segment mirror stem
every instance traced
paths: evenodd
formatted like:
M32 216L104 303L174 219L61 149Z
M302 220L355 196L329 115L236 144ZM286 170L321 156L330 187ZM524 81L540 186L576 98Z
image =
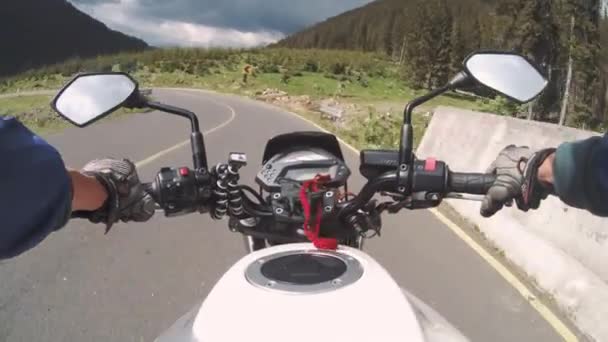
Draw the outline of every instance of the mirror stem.
M184 117L189 119L191 123L191 143L194 167L196 170L201 169L207 169L208 166L203 134L200 131L198 118L193 112L180 108L156 102L146 102L144 106L154 109L179 116Z
M164 104L157 102L149 101L151 102L146 102L145 106L150 107L148 108L159 110L168 113L184 117L189 119L191 123L192 129L192 133L199 132L199 124L197 116L193 113L187 110L180 108Z
M429 93L413 100L409 103L407 105L404 112L404 123L401 132L401 140L399 158L399 165L402 170L404 168L412 162L413 156L413 135L412 114L414 109L420 105L454 88L453 82L449 82L446 86L436 89Z
M199 131L191 133L191 145L193 160L194 170L208 169L206 151L203 134Z
M453 89L452 83L450 81L446 86L436 89L425 95L415 99L408 103L405 109L404 114L404 124L412 125L412 114L414 109L420 105L427 102L440 95L444 93Z

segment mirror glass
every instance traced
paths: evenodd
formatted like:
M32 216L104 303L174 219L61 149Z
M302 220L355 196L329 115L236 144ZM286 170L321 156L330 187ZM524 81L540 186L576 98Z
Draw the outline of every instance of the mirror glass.
M522 103L528 102L538 96L547 85L547 81L542 75L530 62L520 55L514 54L488 53L475 54L468 58L465 64L468 73L476 79L481 84Z
M126 75L118 74L99 74L97 75L83 75L79 76L69 85L65 89L56 100L55 107L59 113L77 125L82 126L105 115L110 113L113 109L122 104L133 94L137 87L136 83Z

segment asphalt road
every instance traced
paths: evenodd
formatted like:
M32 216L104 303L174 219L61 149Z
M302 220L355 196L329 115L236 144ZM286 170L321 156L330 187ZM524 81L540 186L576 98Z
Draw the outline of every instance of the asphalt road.
M195 215L170 219L158 215L146 224L119 225L106 237L102 227L75 220L63 230L54 234L36 249L20 257L0 264L0 341L150 341L203 299L223 272L245 253L242 237L228 231L226 221L215 222L206 216ZM557 341L561 338L532 307L482 259L427 210L384 217L383 236L367 243L366 250L383 264L400 284L431 305L474 341ZM242 179L252 182L266 142L271 136L290 131L315 129L309 124L273 107L236 97L186 91L160 90L154 95L163 101L188 108L198 113L203 129L217 128L205 136L210 162L225 161L229 152L242 151L248 153L250 164L242 173ZM95 156L125 156L140 161L188 139L188 121L167 115L153 112L102 122L85 129L71 128L48 139L62 151L67 164L78 168ZM148 160L140 169L141 178L150 181L161 166L186 166L192 163L187 144ZM346 148L344 152L354 171L358 169L358 157ZM360 177L355 176L350 189L355 190L362 185ZM226 303L235 307L235 321L238 325L238 303Z

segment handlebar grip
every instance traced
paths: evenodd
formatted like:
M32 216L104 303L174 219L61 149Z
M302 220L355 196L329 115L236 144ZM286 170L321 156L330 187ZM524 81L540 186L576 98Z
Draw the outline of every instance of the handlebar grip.
M492 174L474 173L466 173L450 172L448 180L448 191L451 192L463 193L477 195L485 195L496 180L496 176Z
M143 184L144 191L152 197L157 204L159 201L158 194L154 185L154 183L143 183L142 186Z

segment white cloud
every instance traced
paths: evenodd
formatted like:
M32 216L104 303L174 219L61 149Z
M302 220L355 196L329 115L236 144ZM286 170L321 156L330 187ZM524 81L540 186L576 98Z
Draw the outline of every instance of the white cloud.
M147 17L140 15L139 0L122 0L114 2L93 4L81 4L77 7L104 23L111 28L143 39L152 45L159 46L221 47L253 47L270 44L282 38L285 34L275 31L263 30L250 32L227 28L223 28L173 20L169 20Z
M166 46L177 37L179 37L179 42L173 42L177 45L200 46L220 46L243 47L251 47L269 44L275 42L283 37L283 34L276 32L268 32L264 31L256 32L244 32L232 29L226 29L187 23L166 21L154 30L157 37L161 37L167 42ZM148 32L152 33L152 29Z
M274 31L289 34L330 17L351 9L368 3L373 0L68 0L79 6L87 6L107 4L115 4L117 8L128 10L131 17L159 18L165 20L198 24L206 26L235 29L244 32Z

